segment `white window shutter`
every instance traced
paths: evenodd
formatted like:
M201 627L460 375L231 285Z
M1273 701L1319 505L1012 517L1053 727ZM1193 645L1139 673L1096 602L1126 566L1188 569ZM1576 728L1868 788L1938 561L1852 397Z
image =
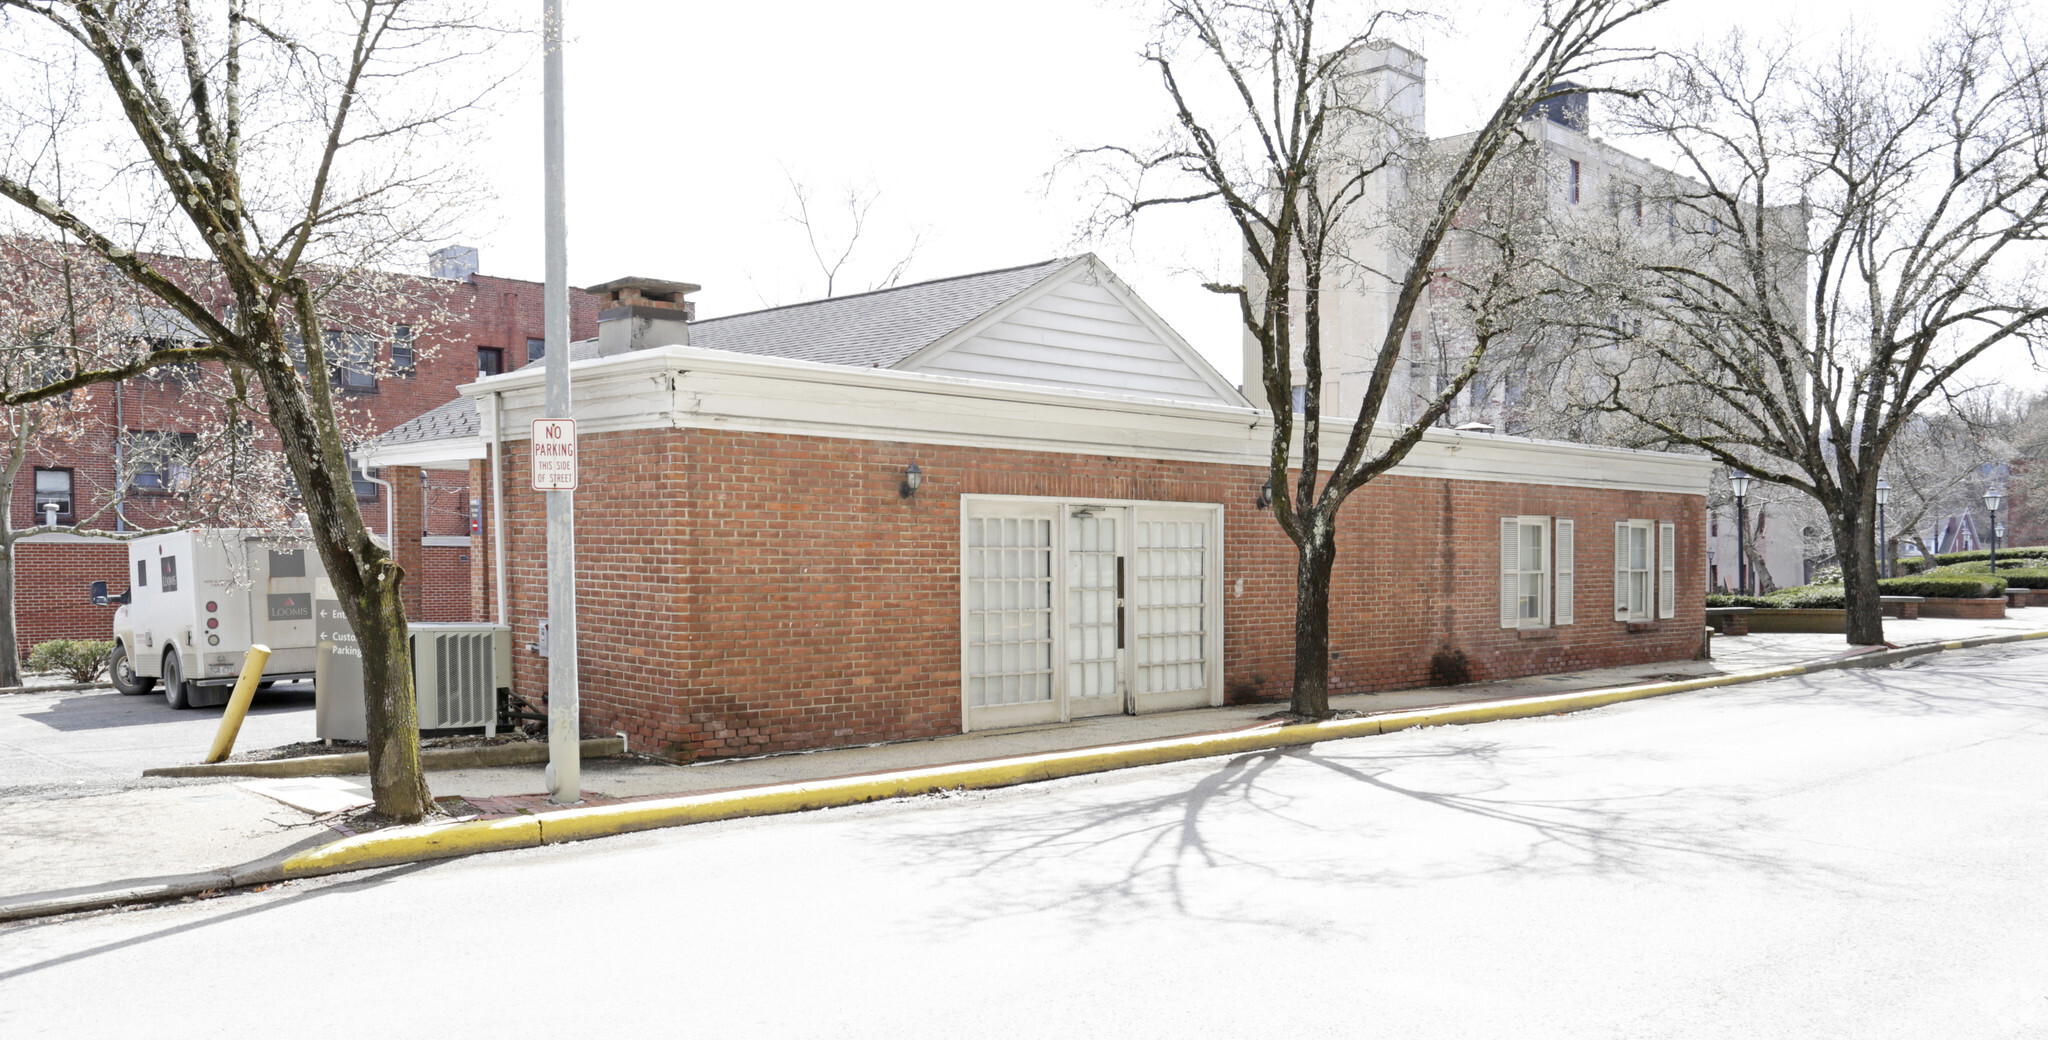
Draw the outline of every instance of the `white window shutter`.
M1553 624L1558 625L1571 625L1574 620L1574 521L1560 517L1554 521L1554 533Z
M1504 628L1515 628L1519 626L1519 609L1518 600L1520 564L1519 555L1520 540L1518 519L1513 516L1500 519L1501 550L1500 573L1500 626Z
M1614 577L1615 619L1625 621L1629 618L1629 588L1630 582L1629 561L1629 536L1630 524L1626 521L1617 521L1614 526Z
M1675 525L1671 523L1659 523L1658 528L1659 567L1657 574L1657 606L1659 618L1667 619L1675 617Z

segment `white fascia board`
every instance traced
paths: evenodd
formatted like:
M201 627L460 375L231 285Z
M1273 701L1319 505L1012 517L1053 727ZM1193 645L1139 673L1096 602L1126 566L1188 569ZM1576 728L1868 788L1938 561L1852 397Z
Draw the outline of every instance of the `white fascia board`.
M1272 423L1262 411L1243 407L1011 384L883 369L864 369L672 345L574 363L573 413L582 434L660 428L715 429L1102 456L1138 457L1260 467L1267 463ZM1392 471L1395 475L1704 495L1715 464L1704 457L1432 429ZM543 374L521 372L462 388L470 396L502 391L506 441L527 438L532 420L545 417ZM1350 424L1325 423L1320 456L1326 469L1341 455ZM1396 430L1385 426L1371 438L1382 446Z
M469 462L487 458L485 441L475 437L449 437L435 440L386 445L369 444L353 452L352 456L365 467L400 466L426 469L467 471Z

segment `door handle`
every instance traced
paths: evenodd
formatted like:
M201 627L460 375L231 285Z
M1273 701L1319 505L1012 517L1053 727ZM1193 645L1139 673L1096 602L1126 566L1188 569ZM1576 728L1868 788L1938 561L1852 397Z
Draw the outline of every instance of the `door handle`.
M1125 557L1119 555L1116 559L1116 649L1121 650L1125 649Z

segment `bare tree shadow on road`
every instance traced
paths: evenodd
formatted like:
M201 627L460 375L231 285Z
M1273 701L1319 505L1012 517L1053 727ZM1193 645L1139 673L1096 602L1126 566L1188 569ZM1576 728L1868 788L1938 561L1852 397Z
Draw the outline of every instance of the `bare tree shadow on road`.
M1101 923L1156 912L1312 935L1327 926L1314 915L1289 913L1284 890L1297 883L1385 890L1499 873L1643 876L1706 861L1767 878L1775 885L1857 886L1867 882L1807 856L1785 852L1737 793L1651 787L1595 797L1552 797L1543 793L1576 765L1597 763L1604 775L1627 776L1628 760L1657 757L1635 752L1546 758L1549 751L1437 734L1424 746L1391 747L1374 739L1230 757L1182 789L1104 804L1088 799L1088 783L1049 790L1019 818L1020 799L1010 795L998 822L958 827L959 816L938 820L912 840L916 854L954 867L953 880L972 889L972 898L946 900L930 923L944 929L1005 917L1060 911ZM1401 844L1408 835L1482 826L1473 849L1453 861L1428 858ZM1099 879L1074 879L1068 860L1119 864ZM1334 790L1292 766L1308 766L1347 783Z

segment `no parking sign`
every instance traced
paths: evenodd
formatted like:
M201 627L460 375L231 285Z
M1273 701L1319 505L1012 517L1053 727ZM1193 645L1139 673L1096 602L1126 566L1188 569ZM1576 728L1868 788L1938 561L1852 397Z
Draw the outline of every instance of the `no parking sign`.
M578 483L576 421L569 419L538 419L533 421L531 445L532 465L532 488L544 491L574 491Z

